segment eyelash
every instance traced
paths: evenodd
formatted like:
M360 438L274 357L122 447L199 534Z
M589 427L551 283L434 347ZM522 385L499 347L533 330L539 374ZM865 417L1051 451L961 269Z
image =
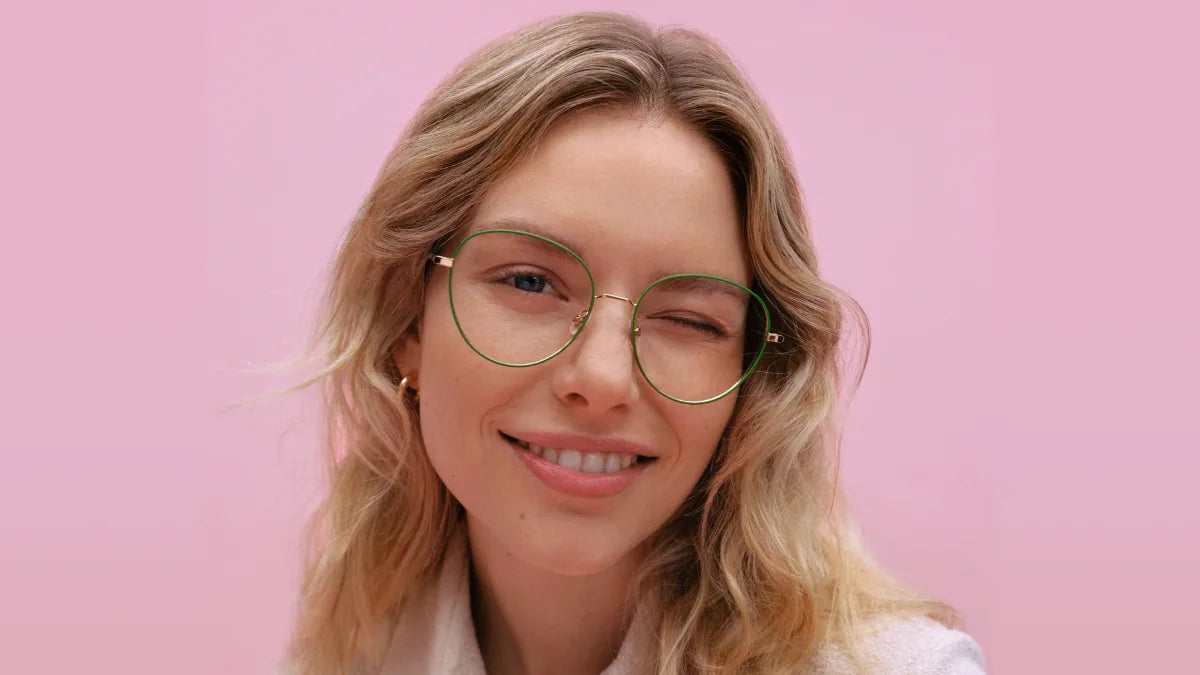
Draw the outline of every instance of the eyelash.
M543 285L543 290L546 286L557 292L558 288L553 282L549 275L544 274L532 271L522 271L518 270L505 273L495 281L511 287L515 290L536 295L541 293L520 289L515 285L515 280L521 278L531 278L539 280Z
M664 318L672 322L689 328L693 328L705 333L713 337L720 338L727 337L727 334L720 328L711 324L691 320L678 317L671 317L669 316Z

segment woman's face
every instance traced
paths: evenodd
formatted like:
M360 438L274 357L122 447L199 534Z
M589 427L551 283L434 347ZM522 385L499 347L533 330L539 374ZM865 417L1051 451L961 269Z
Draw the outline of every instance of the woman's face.
M733 412L734 394L703 406L674 403L654 390L637 369L630 340L631 304L606 298L597 299L586 327L564 352L537 367L515 368L494 364L477 355L459 334L449 303L447 268L434 267L417 342L397 357L403 372L419 371L421 427L429 458L444 483L465 508L473 530L481 527L489 539L502 542L511 555L554 574L597 574L622 560L671 518L703 473ZM583 258L594 277L596 291L636 299L651 283L669 274L700 273L720 276L748 286L750 281L734 189L722 160L699 133L673 122L641 122L624 113L609 111L574 115L555 126L530 158L490 189L467 232L499 228L530 230L566 245ZM651 459L611 474L585 474L567 458L551 461L534 455L515 439L555 450L556 456L575 449L586 465L586 451L623 460L632 452Z

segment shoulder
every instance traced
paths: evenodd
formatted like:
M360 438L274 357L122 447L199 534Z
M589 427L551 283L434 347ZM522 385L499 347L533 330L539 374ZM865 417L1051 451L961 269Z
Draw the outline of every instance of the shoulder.
M966 633L948 628L928 618L884 618L871 621L864 628L864 634L858 646L871 668L870 672L882 675L981 675L985 672L982 651L977 643ZM841 645L828 645L819 651L814 662L813 675L836 675L857 672L848 649Z

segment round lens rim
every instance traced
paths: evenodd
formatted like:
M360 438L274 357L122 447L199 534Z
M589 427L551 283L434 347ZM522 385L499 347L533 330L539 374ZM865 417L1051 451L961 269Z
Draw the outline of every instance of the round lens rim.
M639 297L635 306L630 326L630 338L637 367L648 384L661 395L675 402L687 405L701 405L714 402L727 396L741 386L755 370L765 351L767 343L767 337L771 332L771 318L769 309L764 299L748 287L723 277L703 274L678 274L665 277L651 284ZM730 284L744 291L761 305L765 319L762 341L753 360L745 372L735 383L719 394L702 400L688 400L675 397L663 391L658 386L647 373L641 361L638 346L637 326L638 312L646 296L661 283L680 278L698 278L715 280Z
M595 282L590 270L582 258L573 251L553 240L533 233L509 229L488 229L471 234L456 246L452 255L453 259L457 261L464 246L473 239L482 235L495 233L512 234L533 238L553 246L565 252L578 262L588 276L590 287L588 307L585 312L583 322L566 343L549 355L536 361L517 364L497 360L484 353L475 346L467 336L458 317L454 302L453 289L454 264L448 268L447 290L453 319L460 335L471 350L489 362L505 367L524 368L542 364L560 354L572 344L583 331L590 319L595 301Z

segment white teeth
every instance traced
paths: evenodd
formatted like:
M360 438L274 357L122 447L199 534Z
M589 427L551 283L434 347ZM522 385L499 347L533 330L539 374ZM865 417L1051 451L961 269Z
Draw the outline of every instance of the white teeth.
M583 458L581 470L585 473L594 474L605 472L605 456L597 453L586 453Z
M582 456L578 451L572 450L561 450L557 463L561 467L577 472L581 471L582 465Z
M608 454L605 463L605 472L612 473L619 471L622 467L622 460L620 456L613 454Z
M637 459L636 455L613 453L584 453L571 449L558 449L548 448L517 439L516 444L529 452L569 470L589 474L615 473L634 465Z

